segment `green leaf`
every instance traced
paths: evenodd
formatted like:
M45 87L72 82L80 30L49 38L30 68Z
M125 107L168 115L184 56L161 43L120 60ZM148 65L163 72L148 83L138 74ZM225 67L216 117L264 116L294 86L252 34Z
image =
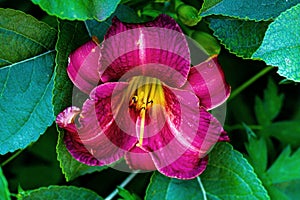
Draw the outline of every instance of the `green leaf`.
M247 151L249 155L249 159L248 160L250 164L254 167L256 173L259 174L263 174L265 171L267 167L267 159L268 161L267 152L267 146L266 142L264 138L257 139L256 137L250 136L249 137L249 142L245 144L246 148ZM259 148L259 152L258 150Z
M201 179L208 199L269 199L268 194L254 172L252 167L240 153L232 149L232 145L225 143L221 143L216 145L212 152L210 154L210 159L207 168L201 176ZM203 199L202 193L199 185L196 179L190 180L181 180L168 178L156 172L152 177L146 193L146 200L175 199L179 200L194 199L196 200Z
M0 8L0 39L1 43L0 60L0 67L18 62L27 59L45 52L49 50L53 50L55 42L56 34L56 30L52 28L48 25L44 23L39 21L33 17L22 12L10 9L6 9Z
M278 188L280 191L284 192L288 199L300 199L300 189L299 191L300 185L300 179L297 179L292 181L280 183L275 185L274 187Z
M279 183L293 180L298 179L300 179L300 172L299 168L300 164L300 148L295 152L291 155L291 149L288 145L287 149L286 147L269 169L268 168L267 175L273 184L275 183Z
M274 200L290 200L286 194L273 185L267 185L266 187L270 196L271 199Z
M130 192L123 188L119 187L118 188L118 192L119 196L120 196L125 200L140 200L140 198L135 194L131 194Z
M66 70L68 63L68 58L69 54L77 48L91 39L87 33L84 23L76 21L72 22L68 21L59 21L59 25L58 30L59 28L58 39L56 45L56 49L57 53L56 58L56 64L54 76L54 80L53 97L52 101L54 108L54 114L56 115L64 109L72 104L72 94L74 85L72 83L69 78Z
M255 101L255 105L254 107L256 116L258 123L264 126L267 125L271 124L272 120L278 115L281 109L283 103L284 95L282 94L278 94L278 89L276 85L272 79L269 79L267 87L264 91L264 97L265 98L261 99L257 96L256 95Z
M109 17L115 10L120 1L121 0L71 0L67 1L61 0L54 0L50 1L46 0L32 0L33 3L37 4L50 15L54 15L58 17L63 19L74 20L85 20L94 18L100 21L103 21Z
M0 169L0 199L3 200L8 200L12 199L10 197L10 193L8 188L8 184L6 179L3 173L1 167Z
M204 13L210 9L211 8L212 8L223 1L224 0L204 0L204 1L201 8L199 13L202 15L202 13Z
M104 34L105 35L109 27L111 26L112 22L112 18L116 16L119 19L123 22L129 23L140 22L141 22L141 20L138 16L134 10L127 6L120 4L119 4L115 12L108 19L103 22L99 22L96 20L89 20L85 21L87 28L91 36L97 36L97 37L101 42L104 38Z
M272 23L270 25L266 33L262 44L257 51L253 54L252 58L262 59L264 61L269 65L276 66L278 67L278 74L287 78L288 79L299 82L300 80L300 60L299 56L300 50L300 39L299 35L300 31L300 4L299 4L284 12Z
M18 194L18 200L39 200L43 199L48 200L74 200L102 200L104 199L94 192L88 189L71 186L51 186L47 188L45 188L45 187L34 190L22 192Z
M269 22L262 22L248 21L231 18L217 17L208 18L210 28L214 31L214 36L216 36L227 49L238 56L245 58L250 58L254 52L258 49L261 44L264 37L265 32L267 29Z
M277 138L279 141L285 145L290 145L295 148L300 146L300 130L299 121L279 121L281 122L277 122L270 124L270 125L263 128L260 133L263 135L270 136Z
M58 163L56 157L57 157L55 149L57 137L56 127L52 125L37 141L28 148L9 165L9 173L10 171L9 184L10 188L18 188L20 185L26 188L37 188L37 186L45 186L54 185L60 183L63 177ZM27 160L30 159L30 161ZM51 175L48 174L51 173Z
M187 200L185 199L194 200L198 200L203 199L201 191L199 186L197 183L196 179L184 181L185 180L181 180L169 178L157 172L156 172L152 175L150 183L147 188L145 200L160 200L162 199L167 200L171 200L175 199L180 200Z
M54 119L52 106L51 104L53 84L53 77L52 79L55 52L48 52L21 62L4 67L0 69L0 119L0 127L6 127L1 131L0 138L0 154L5 154L25 147L39 138L40 134L44 133L47 127L51 125Z
M234 3L230 0L215 0L213 1L209 0L205 0L201 10L201 16L218 15L232 17L240 19L255 20L257 21L274 19L282 12L292 7L300 2L297 0L280 1L258 0L249 1L241 0L235 0Z
M74 159L71 155L66 148L64 144L63 137L64 133L61 129L60 132L56 149L57 153L57 158L60 162L60 166L62 169L63 174L64 174L67 181L70 181L82 175L95 172L97 171L101 171L109 167L105 166L89 166L81 163Z
M299 121L282 121L280 122L274 123L264 129L263 131L269 132L271 136L275 137L283 143L285 144L289 144L293 147L298 147L300 144L300 130Z

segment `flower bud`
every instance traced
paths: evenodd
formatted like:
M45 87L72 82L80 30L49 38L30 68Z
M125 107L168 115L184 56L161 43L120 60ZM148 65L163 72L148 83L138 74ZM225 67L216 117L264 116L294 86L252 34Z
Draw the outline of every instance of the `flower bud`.
M199 31L194 31L191 36L200 46L202 50L203 50L210 56L215 55L220 53L220 49L221 49L220 45L217 40L217 39L212 36L209 34L205 32Z
M195 26L201 19L201 18L198 14L198 10L190 5L182 4L178 7L177 12L177 14L180 21L184 24L188 26Z

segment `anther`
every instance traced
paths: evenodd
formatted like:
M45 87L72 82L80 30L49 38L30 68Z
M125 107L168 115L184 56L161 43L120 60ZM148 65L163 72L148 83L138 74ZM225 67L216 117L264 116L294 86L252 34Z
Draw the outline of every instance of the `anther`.
M146 107L145 106L141 107L141 110L139 111L146 110Z
M138 99L138 97L137 96L133 96L132 99L133 102L136 103Z
M137 96L133 96L130 102L129 103L129 107L132 107L136 102L137 104L138 97Z

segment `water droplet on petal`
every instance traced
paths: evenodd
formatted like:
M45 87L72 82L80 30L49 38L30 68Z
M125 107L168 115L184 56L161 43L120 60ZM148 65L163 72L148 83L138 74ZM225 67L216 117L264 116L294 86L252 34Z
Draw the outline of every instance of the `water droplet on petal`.
M207 67L209 68L213 68L214 67L214 63L210 62L209 62Z

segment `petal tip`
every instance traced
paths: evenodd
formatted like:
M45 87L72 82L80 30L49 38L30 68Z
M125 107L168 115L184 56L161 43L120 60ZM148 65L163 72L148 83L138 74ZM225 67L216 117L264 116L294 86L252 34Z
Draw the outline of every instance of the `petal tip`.
M64 111L63 111L57 115L56 120L56 124L61 128L67 129L67 131L70 127L71 129L72 130L68 130L73 132L74 121L77 115L81 112L80 108L74 106L66 108Z
M98 61L100 57L100 48L95 37L94 37L89 41L78 48L69 55L68 59L68 63L67 72L69 77L75 86L79 88L82 92L89 93L90 90L98 84L100 79L98 71L99 66L98 65Z

